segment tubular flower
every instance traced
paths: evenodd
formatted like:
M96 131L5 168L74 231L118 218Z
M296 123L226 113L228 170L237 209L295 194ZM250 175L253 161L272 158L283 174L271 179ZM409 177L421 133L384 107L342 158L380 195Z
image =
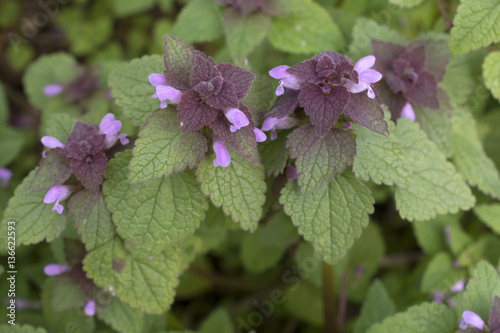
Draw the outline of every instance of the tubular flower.
M288 129L293 127L298 124L298 120L297 119L286 116L282 118L280 118L270 117L266 118L262 126L262 131L271 131L271 140L275 140L277 137L276 129Z
M45 95L50 97L53 96L57 95L63 92L64 89L63 86L56 84L49 84L44 87L43 91Z
M235 132L240 129L244 127L249 125L249 121L246 115L240 110L236 108L230 108L224 112L225 117L227 118L232 125L230 126L230 130L231 132Z
M121 144L125 145L129 143L126 133L118 134L122 126L122 122L115 120L115 115L108 113L101 121L99 127L99 134L103 134L106 135L104 144L104 148L108 149L114 145L119 138L121 143Z
M415 117L416 118L414 110L410 103L406 103L402 110L400 118L405 118L415 121Z
M351 81L347 81L346 86L347 90L352 93L359 93L368 90L367 95L369 98L373 99L376 97L372 87L372 83L376 83L382 79L382 74L375 70L371 69L374 65L376 60L375 56L371 55L365 57L361 59L354 65L354 69L358 74L358 83Z
M156 89L155 93L153 94L152 98L157 98L161 101L160 107L163 109L167 107L166 100L167 100L177 105L181 101L182 92L170 86L166 82L165 78L162 74L154 73L149 75L149 81Z
M1 186L4 188L6 188L9 184L12 177L12 171L6 168L0 168L0 176Z
M91 300L89 300L86 304L84 308L84 314L90 317L94 316L96 312L96 306L95 301Z
M70 267L66 265L56 264L49 264L44 267L44 273L48 276L56 276L66 272L70 269Z
M55 203L52 211L57 211L58 214L62 214L65 208L59 202L66 200L71 194L73 190L73 187L68 185L56 185L50 189L47 193L44 198L44 203L48 204Z
M221 166L222 167L226 167L230 165L231 159L230 155L224 142L223 142L217 138L214 138L213 149L216 155L216 159L213 160L214 166L215 167Z
M286 71L291 67L284 65L273 68L273 69L268 72L270 76L276 79L280 79L279 84L276 90L275 95L279 96L284 94L284 88L287 88L295 90L299 90L301 85L299 80L293 75Z
M463 330L465 330L468 326L480 329L480 330L484 330L485 325L483 320L475 313L470 311L464 311L462 315L463 319L460 324L459 327Z
M450 286L450 291L457 293L463 291L465 286L465 280L462 279L458 281L451 287Z
M264 142L267 138L267 137L264 132L257 128L254 128L253 131L255 135L257 143L258 142Z

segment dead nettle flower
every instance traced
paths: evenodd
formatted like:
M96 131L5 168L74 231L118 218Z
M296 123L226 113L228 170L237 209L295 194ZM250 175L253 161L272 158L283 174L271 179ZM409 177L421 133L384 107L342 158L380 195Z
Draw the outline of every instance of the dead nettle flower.
M46 96L50 97L58 95L63 94L66 99L70 102L78 101L87 97L93 94L99 87L99 77L95 74L93 69L83 69L79 75L74 79L68 83L64 84L60 84L54 83L44 86L43 92Z
M449 57L446 41L415 41L406 46L377 40L372 40L373 53L377 59L374 68L384 76L385 80L377 85L382 100L389 108L394 119L400 118L401 112L405 112L404 118L414 119L410 110L411 104L434 109L440 109L440 102L438 96L439 89L438 84L444 76Z
M464 290L466 280L462 279L458 281L454 284L454 285L450 287L450 291L454 293L458 293Z
M292 128L298 124L299 124L299 120L298 119L287 116L281 118L269 117L264 120L262 127L262 131L271 131L271 140L275 140L277 138L277 134L276 130L279 129L287 129Z
M178 116L182 132L199 131L205 126L211 129L214 139L213 144L214 150L220 158L216 158L214 164L225 167L231 162L227 152L226 144L253 162L258 164L257 142L265 141L265 134L254 126L251 114L246 106L241 101L247 94L256 75L230 63L222 63L216 64L212 58L169 35L165 38L171 38L182 44L191 66L188 70L181 70L165 61L166 69L163 74L152 73L149 77L149 81L155 88L154 98L159 98L161 108L167 107L166 101L177 104ZM169 56L170 49L165 47L166 57Z
M95 315L96 311L96 304L94 300L90 300L85 304L84 309L84 313L88 316L90 317Z
M463 320L459 324L460 329L469 332L478 332L487 331L493 333L500 333L500 297L496 295L494 297L493 304L490 310L488 324L488 330L486 329L485 324L482 318L477 314L471 311L464 311L462 315Z
M346 57L333 51L326 51L308 60L291 67L283 66L276 67L269 72L271 76L280 80L276 94L279 96L264 123L263 130L278 128L283 128L283 123L276 122L288 116L300 105L305 111L319 136L324 137L336 122L341 114L378 133L388 135L387 125L383 119L383 112L371 84L378 81L382 78L380 73L371 68L376 60L374 56L364 57L353 66L351 61ZM366 90L368 94L359 94Z
M463 320L460 323L459 327L463 330L467 329L467 327L471 327L476 328L480 330L484 330L485 324L481 317L475 313L470 311L464 311L462 315Z
M122 125L120 121L115 120L114 114L108 114L102 119L98 130L93 125L77 122L65 144L56 138L48 136L43 136L40 142L50 150L44 152L40 167L36 174L31 186L39 181L37 176L51 170L53 175L48 191L44 199L44 203L50 204L55 202L53 210L60 214L64 212L64 208L60 203L68 198L80 186L70 185L63 185L73 173L85 189L94 195L98 193L99 188L102 183L108 160L105 152L113 146L119 139L123 146L129 142L125 133L119 133Z
M68 265L54 264L49 264L44 267L44 273L48 276L57 276L62 274L70 270L70 268Z
M9 184L12 177L12 171L7 168L0 168L0 180L3 188L6 188Z

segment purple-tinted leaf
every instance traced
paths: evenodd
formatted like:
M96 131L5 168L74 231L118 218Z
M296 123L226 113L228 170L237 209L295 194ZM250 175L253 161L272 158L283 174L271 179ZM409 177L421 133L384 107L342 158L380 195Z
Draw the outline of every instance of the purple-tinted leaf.
M405 51L405 47L401 45L376 40L372 40L372 45L373 53L376 58L375 64L373 68L384 75L389 71L393 69L393 61L398 58Z
M229 63L218 63L216 67L224 79L233 85L235 91L238 99L243 99L247 94L255 77L254 74L239 67Z
M63 242L65 258L69 266L72 266L77 264L81 264L86 254L85 246L78 240L74 239L64 238Z
M283 1L281 0L266 0L268 1L263 1L261 4L262 11L272 16L275 16L283 14L288 12L289 10L283 6Z
M304 195L308 194L319 189L337 173L341 173L345 170L346 166L351 165L356 154L356 143L351 133L347 131L343 131L335 128L328 131L324 137L319 137L313 125L306 125L296 129L288 136L287 147L290 148L290 156L296 159L296 165L299 176L299 184Z
M377 87L378 96L381 100L389 109L391 113L392 119L397 119L399 118L403 108L407 102L405 97L400 93L396 94L396 95L392 92L384 81L380 81L374 85Z
M329 83L337 84L341 84L344 77L349 78L356 83L359 82L358 79L358 74L355 70L354 72L354 67L350 61L344 61L342 62L337 64L337 66L335 74L331 76L328 80Z
M206 97L206 103L210 106L217 109L224 110L231 108L237 108L239 104L239 100L236 94L233 86L228 82L224 81L221 89L219 93L214 93Z
M195 59L195 65L192 69L190 80L191 87L195 86L201 82L207 82L216 77L221 75L220 74L213 64L209 59L198 54L196 54Z
M67 143L74 142L79 142L85 140L90 137L97 134L97 131L95 127L89 124L86 124L81 122L77 122L68 138Z
M78 159L80 160L86 158L87 155L93 155L103 150L104 147L105 135L101 134L91 135L90 137L80 141L73 141L68 143L62 150L69 158L74 159Z
M284 94L278 97L269 112L268 116L278 118L282 118L289 115L291 113L296 109L299 103L298 98L300 90L285 89Z
M329 93L324 93L321 87L311 84L307 84L301 88L299 96L299 104L303 107L305 112L310 116L311 123L315 126L318 135L322 136L326 135L333 125L337 120L339 116L344 110L349 101L350 95L346 88L341 86L336 86L331 88Z
M488 324L490 331L495 332L499 330L500 330L500 297L495 295L493 304L491 308Z
M96 195L99 191L99 187L103 182L103 178L107 165L107 157L102 153L98 153L92 156L88 156L83 160L79 160L73 159L70 164L72 170L76 177L82 184L92 195Z
M426 41L417 41L410 44L411 45L416 45L425 44L425 52L426 56L425 69L429 72L433 74L438 82L442 80L445 74L447 65L449 61L450 56L450 52L448 42L444 40L430 40Z
M217 109L212 108L202 101L197 92L189 90L184 93L178 106L178 117L181 123L182 133L184 133L195 130L199 130L200 128L213 122L219 113Z
M63 184L71 176L72 172L70 166L70 159L63 154L59 148L53 148L46 152L46 157L41 160L39 169L37 171L30 185L29 190L30 193L39 191L48 190L56 185Z
M165 43L164 44L164 62L166 70L164 72L165 79L167 84L172 87L179 90L185 90L191 88L190 79L191 70L194 65L195 52L193 47L175 37L167 34L164 38Z
M439 109L439 106L437 84L435 77L430 73L424 70L419 74L418 80L411 90L403 94L410 103L418 105L435 109Z
M293 75L302 81L313 83L317 83L322 81L318 77L316 70L317 65L318 61L314 59L309 59L293 66L286 70L288 73Z
M200 82L195 87L194 85L193 90L194 90L201 94L202 96L206 97L212 94L216 94L220 92L221 91L224 80L221 76L217 76L207 82L207 81Z
M343 113L361 125L373 131L383 135L389 138L389 132L387 124L384 118L384 113L380 105L380 101L377 99L370 99L365 93L359 93L357 94L351 94L350 100Z
M411 48L410 48L401 55L400 58L409 61L409 62L416 73L420 73L424 68L426 61L425 45L417 45Z
M239 152L240 154L257 165L259 162L256 139L253 130L254 126L251 124L234 132L230 132L230 123L224 115L220 114L214 122L209 126L218 137L232 148ZM245 107L240 106L240 110L245 111Z
M331 57L325 54L324 55L320 57L317 63L316 68L317 76L321 78L325 78L335 73L336 69L336 65Z

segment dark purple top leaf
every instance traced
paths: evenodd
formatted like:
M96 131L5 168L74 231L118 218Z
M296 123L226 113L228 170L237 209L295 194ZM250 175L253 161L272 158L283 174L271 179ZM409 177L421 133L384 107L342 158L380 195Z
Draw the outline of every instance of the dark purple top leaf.
M406 49L403 45L395 44L389 42L385 42L376 40L372 40L372 45L373 53L377 59L373 68L377 71L381 73L385 76L388 71L393 70L393 61L398 58Z
M383 135L389 138L389 132L387 124L384 118L384 112L380 105L380 101L377 99L370 99L366 94L361 93L357 94L352 94L347 105L344 110L344 114L361 125L373 131Z
M302 81L311 83L315 84L321 82L321 81L318 77L316 70L317 65L318 61L314 59L309 59L293 66L286 70L288 73L293 75Z
M195 65L192 69L190 78L190 82L191 88L202 82L208 82L217 76L221 76L219 72L212 62L205 56L197 53L195 57Z
M421 106L435 109L439 109L438 93L438 89L436 80L434 76L430 73L425 70L419 74L418 81L410 91L404 93L404 95L410 103L413 103Z
M83 160L72 159L70 164L72 170L76 177L89 192L94 195L98 193L100 185L103 183L103 179L104 175L107 165L107 158L105 154L101 152L94 155L89 155Z
M224 81L221 89L219 93L214 93L207 96L205 102L210 106L217 109L224 110L231 108L237 108L239 104L239 100L232 85L228 81Z
M200 128L213 122L217 117L220 111L211 107L205 103L203 101L196 91L192 90L188 90L182 95L181 100L177 107L178 111L178 117L181 123L182 133L184 133L195 130L199 130Z
M298 98L300 90L285 89L284 94L278 97L270 110L268 114L269 117L282 118L287 116L294 111L297 107L299 103Z
M228 82L233 85L236 94L239 100L245 98L247 94L250 89L252 83L255 78L254 74L239 67L229 63L218 63L216 67L224 79Z
M329 91L325 92L323 90L320 86L310 84L306 84L301 88L299 96L299 104L303 107L305 112L310 116L311 123L315 126L318 135L322 136L326 135L338 118L341 113L343 113L344 109L349 102L350 94L344 86L336 86L329 88Z
M96 135L97 135L97 131L95 127L89 124L84 123L80 122L77 122L74 127L67 140L67 143L74 142L79 142L85 140L91 136Z

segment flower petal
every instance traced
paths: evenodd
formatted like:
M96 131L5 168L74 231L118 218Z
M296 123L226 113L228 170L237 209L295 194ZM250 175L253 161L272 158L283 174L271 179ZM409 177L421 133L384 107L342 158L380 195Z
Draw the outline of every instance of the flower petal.
M485 325L483 320L475 313L471 311L464 311L462 316L465 322L471 326L480 329L484 329L484 327Z
M274 78L277 79L281 79L289 76L292 74L287 73L286 70L291 67L285 65L281 65L274 68L269 71L269 75Z
M254 128L253 131L255 135L257 143L258 142L262 142L266 141L267 137L264 132L257 128Z
M415 113L410 103L405 103L407 104L403 107L402 112L400 117L409 119L413 121L415 121Z
M266 118L262 126L262 131L268 131L275 127L276 125L279 121L279 119L274 117L270 117Z
M221 166L222 167L228 167L231 161L230 155L224 142L223 142L219 140L215 140L213 144L213 149L216 155L216 159L213 160L214 166L215 167Z
M235 131L248 125L249 125L249 121L245 114L243 112L236 108L232 108L224 112L225 117L235 126L231 126L231 132L235 132Z
M70 267L66 265L56 264L49 264L44 267L44 273L48 276L56 276L68 271L70 268Z
M166 85L158 85L156 88L156 92L159 99L162 101L168 100L175 104L179 104L182 94L182 92L176 89Z
M360 59L354 66L354 70L355 70L359 73L374 66L376 59L374 55L370 55Z
M64 148L65 145L58 140L57 138L49 136L45 136L41 138L41 141L44 146L50 148Z
M150 83L154 86L163 85L167 85L165 78L163 74L153 73L155 74L150 74L148 78Z
M43 90L44 94L48 96L54 96L59 94L63 92L64 88L60 85L56 84L50 84L46 86L45 86Z
M382 78L382 74L377 71L370 69L369 69L362 71L359 75L359 79L360 81L364 81L370 83L374 83L380 81Z

